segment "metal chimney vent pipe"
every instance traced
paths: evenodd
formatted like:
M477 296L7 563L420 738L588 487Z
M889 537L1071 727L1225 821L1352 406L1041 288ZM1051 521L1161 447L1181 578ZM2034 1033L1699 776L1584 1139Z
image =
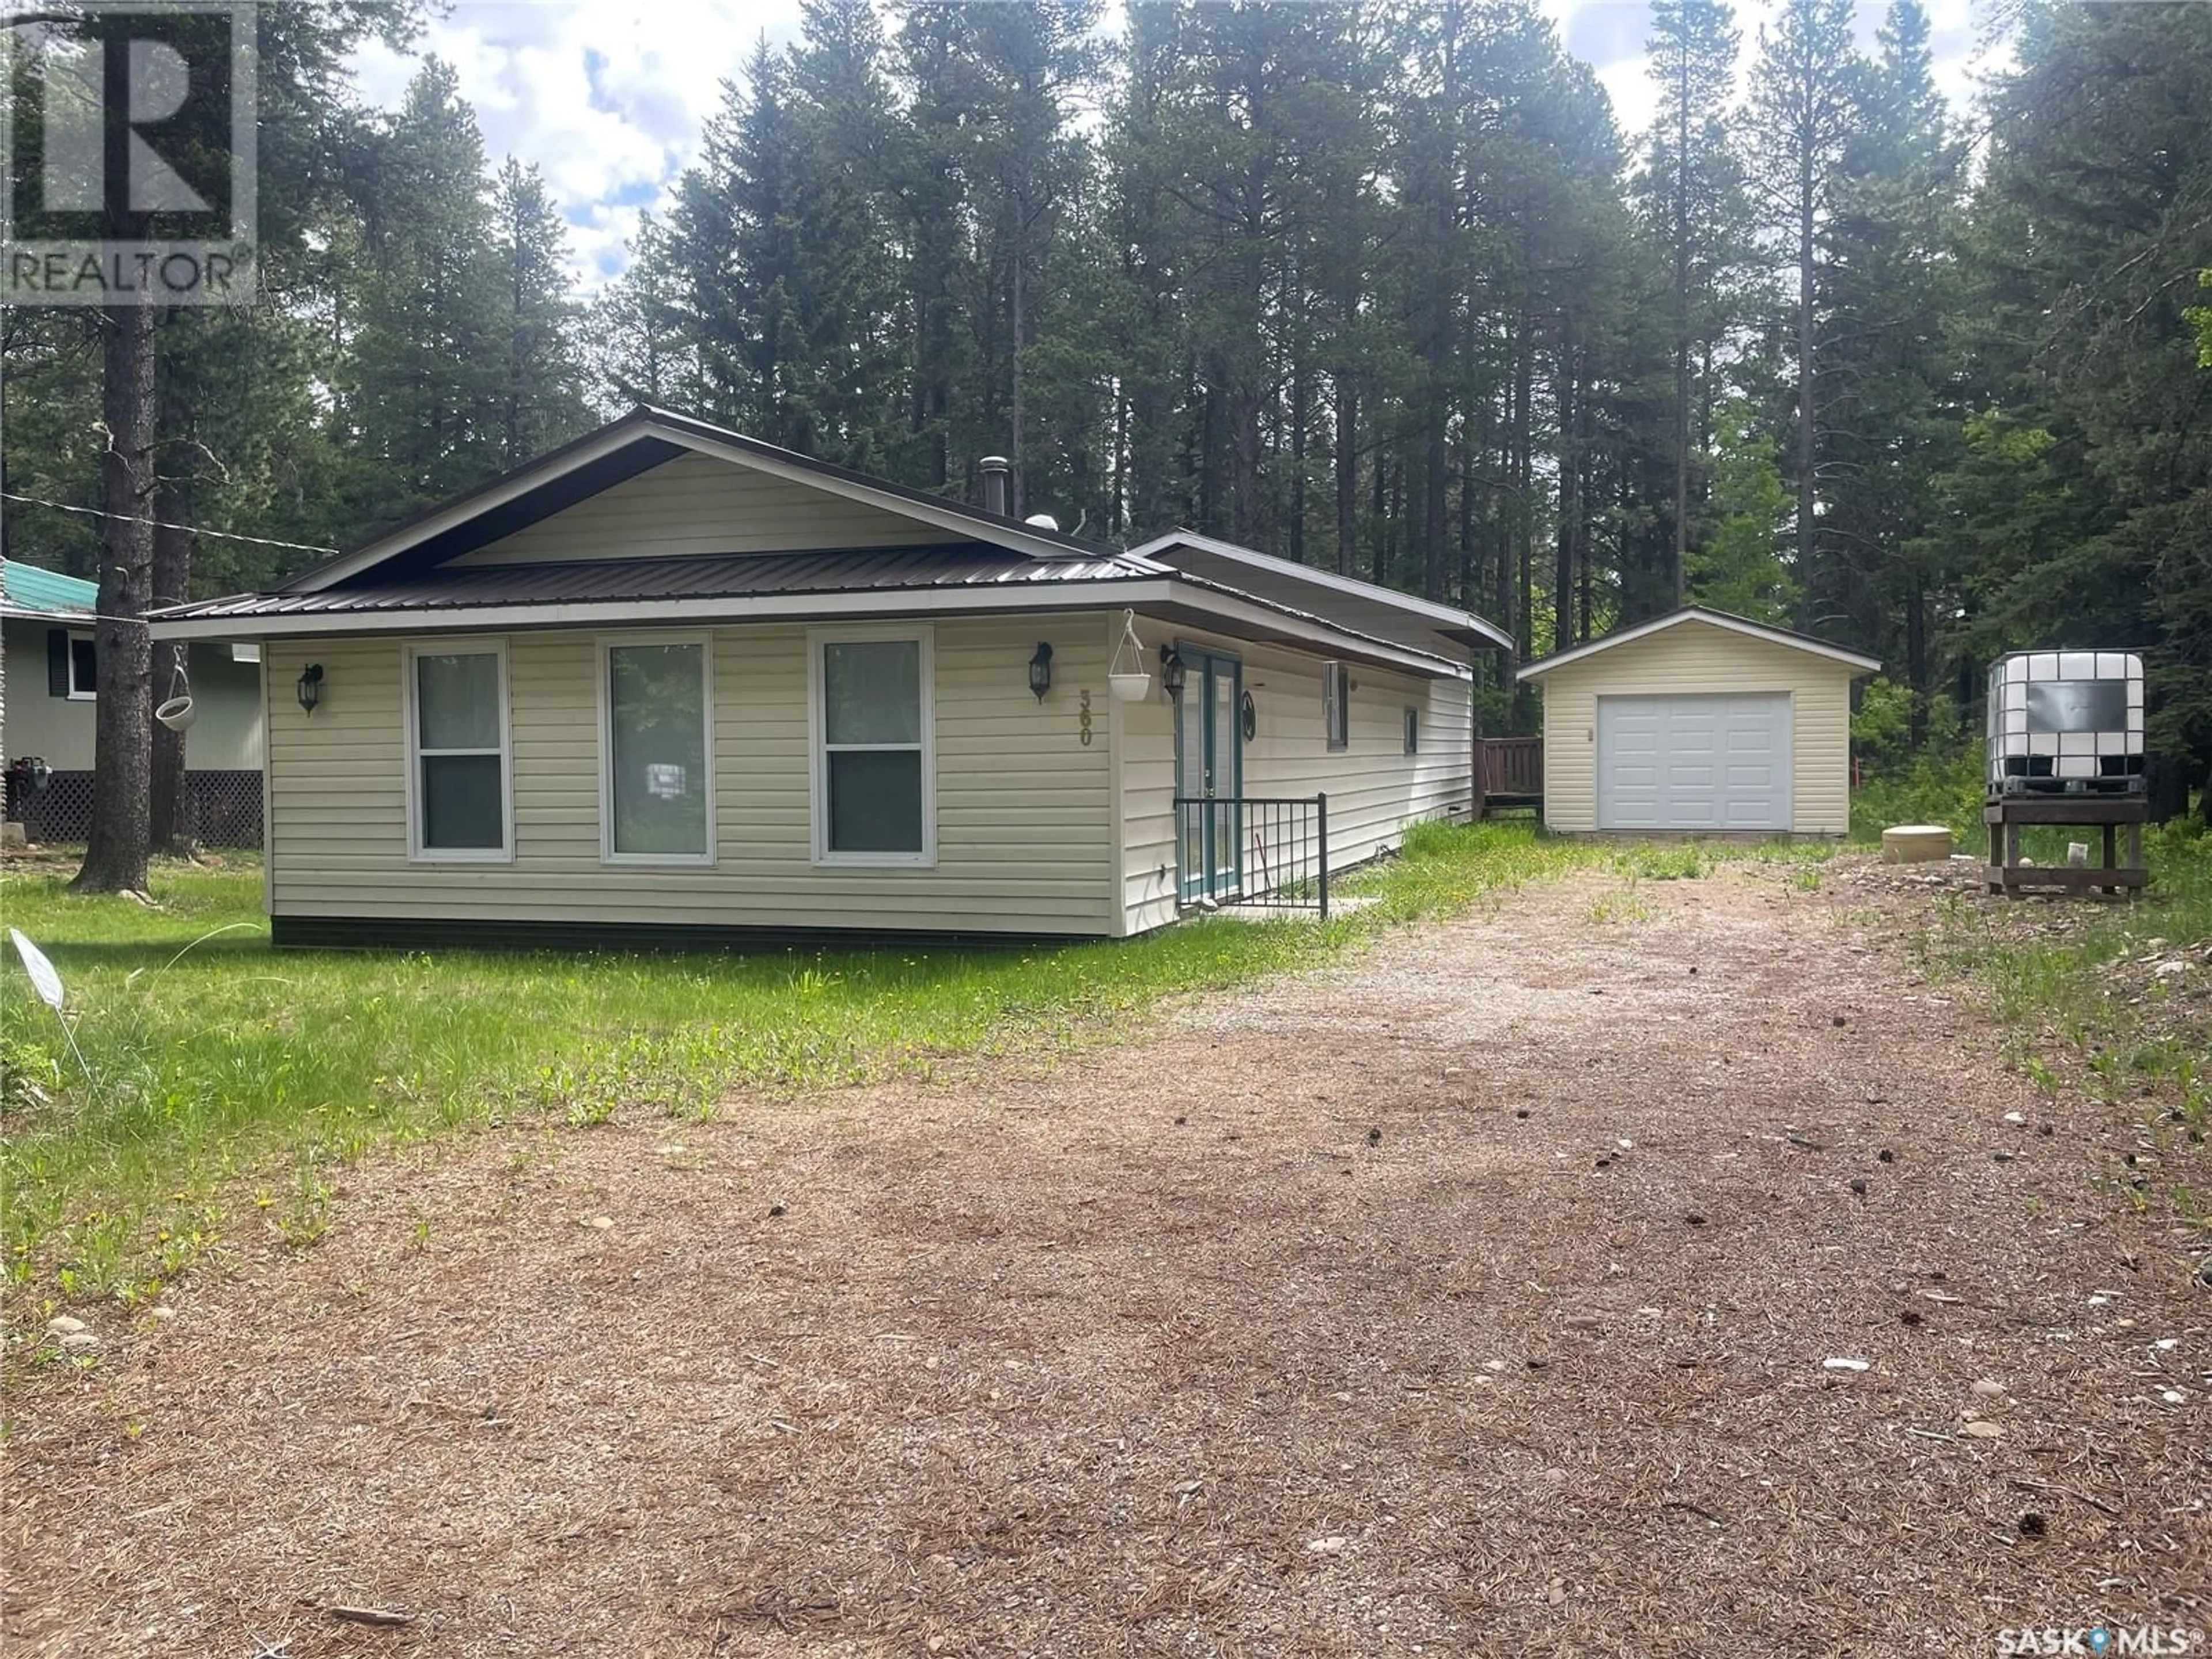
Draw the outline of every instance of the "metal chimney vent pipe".
M983 511L1002 517L1010 517L1012 513L1011 464L1006 457L993 455L981 458L978 463L981 477Z

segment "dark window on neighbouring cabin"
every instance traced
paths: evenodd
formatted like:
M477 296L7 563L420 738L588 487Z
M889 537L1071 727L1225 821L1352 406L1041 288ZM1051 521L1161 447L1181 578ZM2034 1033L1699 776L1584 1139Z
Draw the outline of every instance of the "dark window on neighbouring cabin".
M70 666L68 696L75 699L91 699L96 695L97 659L94 640L90 635L73 635L69 637Z

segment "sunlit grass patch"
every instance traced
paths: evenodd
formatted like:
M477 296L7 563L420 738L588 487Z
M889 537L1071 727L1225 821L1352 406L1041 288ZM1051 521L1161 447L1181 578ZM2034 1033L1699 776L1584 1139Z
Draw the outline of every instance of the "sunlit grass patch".
M1934 974L1972 980L1984 988L1994 1011L2012 1030L2017 1066L2045 1090L2078 1088L2108 1103L2136 1094L2155 1103L2144 1128L2156 1144L2190 1150L2166 1176L2166 1189L2178 1214L2212 1217L2203 1147L2212 1129L2212 967L2205 945L2212 938L2212 838L2179 823L2154 829L2144 838L2152 884L2142 898L2117 904L2075 900L2027 911L2018 902L1956 892L1942 898L1918 941L1921 954ZM2063 916L2063 931L2036 925L2042 920Z

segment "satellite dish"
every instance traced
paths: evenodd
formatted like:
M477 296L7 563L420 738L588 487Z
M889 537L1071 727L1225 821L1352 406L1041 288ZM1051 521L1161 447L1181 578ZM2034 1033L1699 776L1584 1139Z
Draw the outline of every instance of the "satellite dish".
M1036 514L1029 516L1024 520L1026 525L1057 533L1059 527L1056 520L1052 515L1045 514Z

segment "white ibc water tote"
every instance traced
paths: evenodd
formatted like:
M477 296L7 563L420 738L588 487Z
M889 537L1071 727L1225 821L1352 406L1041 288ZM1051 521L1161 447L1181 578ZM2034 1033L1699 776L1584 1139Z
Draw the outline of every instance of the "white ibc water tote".
M1991 795L2027 793L2139 793L2143 787L2144 689L2141 657L2134 653L2106 651L2040 651L2010 653L1996 660L1990 672L1987 721L1987 785Z

